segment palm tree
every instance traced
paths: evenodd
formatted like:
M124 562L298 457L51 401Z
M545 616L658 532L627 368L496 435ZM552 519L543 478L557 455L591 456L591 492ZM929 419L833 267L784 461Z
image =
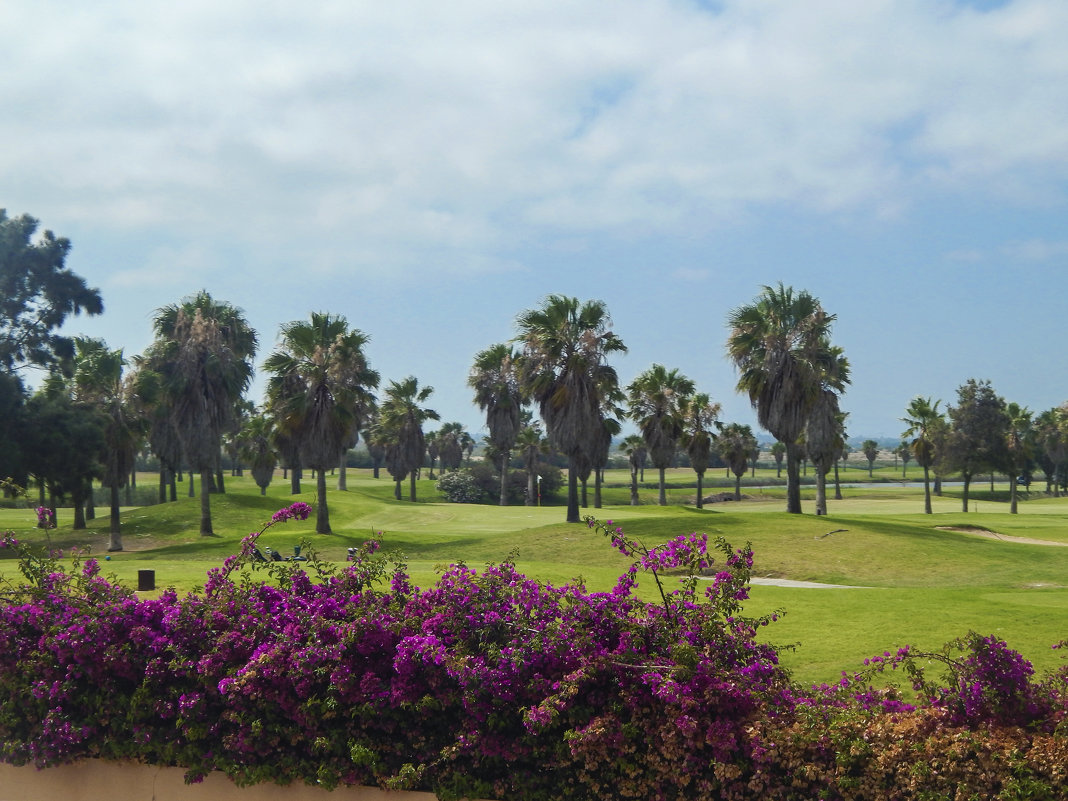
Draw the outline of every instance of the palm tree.
M251 381L257 337L239 309L229 303L214 300L208 292L203 291L179 303L157 309L153 322L155 339L146 356L146 363L161 376L161 388L191 468L199 472L201 480L201 535L213 535L210 506L210 488L223 434L234 417L237 403Z
M517 354L508 344L496 344L477 354L468 378L468 386L474 390L474 401L486 415L487 427L489 431L488 442L499 458L500 482L499 505L507 505L508 467L511 452L520 429L523 398L520 390L516 365Z
M816 470L817 485L816 502L816 515L827 515L826 476L839 456L844 441L843 416L838 407L838 395L832 390L824 388L808 419L805 430L805 442L806 450Z
M627 389L627 397L630 417L637 425L647 447L650 459L659 472L659 505L666 506L665 472L674 457L685 426L683 415L689 398L695 391L695 383L675 369L667 370L663 365L656 364L637 376Z
M459 470L462 465L465 451L471 438L461 422L446 422L435 434L434 440L441 463L442 474L447 469L454 471Z
M841 462L846 460L850 451L850 447L847 442L847 434L845 424L849 413L840 413L839 424L841 441L838 451L835 457L834 468L835 500L842 500L843 498L840 479L839 468Z
M525 505L534 506L538 504L537 481L537 469L539 458L548 452L548 443L544 438L540 429L536 423L529 423L518 431L515 446L517 447L527 475L527 488Z
M331 534L326 496L326 472L337 464L340 457L351 446L353 438L364 422L359 417L373 397L372 390L378 387L379 374L368 367L363 349L369 338L358 329L350 329L344 316L313 312L309 321L294 321L281 326L280 347L265 360L263 367L270 376L267 386L267 396L278 427L296 441L301 463L316 470L317 486L316 534Z
M777 478L781 477L782 462L786 453L786 447L781 441L776 441L771 446L770 450L775 461L777 472Z
M516 319L522 351L518 361L520 382L524 395L536 401L551 443L568 458L568 491L567 522L579 522L578 474L583 460L592 464L591 443L601 429L604 387L617 384L615 370L605 361L609 354L627 351L622 340L610 330L610 319L605 305L600 301L581 302L573 297L550 295L539 308L525 311Z
M126 363L122 349L112 350L100 339L75 337L74 400L99 408L106 420L104 430L105 448L101 460L102 466L101 483L110 489L109 552L121 551L123 547L121 535L119 489L125 486L134 467L136 452L144 432L144 420L135 413L131 401L132 387L129 381L123 381L123 369Z
M697 393L688 399L683 410L684 428L682 439L687 451L691 465L697 475L697 508L703 508L703 476L709 465L712 451L717 437L711 430L717 423L721 407L719 403L713 403L707 393Z
M594 508L602 508L602 487L604 470L608 463L613 439L620 434L622 427L621 422L615 417L606 416L602 417L602 424L595 442L591 444L591 457L594 470L595 485L594 492Z
M630 468L630 503L634 506L639 505L638 483L639 479L639 472L647 454L645 442L640 434L630 434L620 443L619 448L627 455Z
M740 483L741 478L745 473L748 466L748 456L751 450L756 444L756 439L750 426L738 423L731 423L722 427L718 436L716 444L719 454L735 477L735 501L741 501Z
M409 501L416 502L416 471L422 466L425 455L425 438L422 428L424 421L441 419L437 412L423 406L434 391L429 385L421 388L413 375L399 382L391 381L385 392L385 398L379 409L379 438L386 443L386 467L396 482L395 498L401 500L401 483L406 476L410 476Z
M869 478L873 478L873 468L874 462L878 456L880 449L879 444L874 440L869 439L862 442L861 449L868 461L869 473Z
M730 331L726 350L740 373L736 389L747 394L757 413L758 423L785 445L788 477L787 512L800 514L801 510L799 469L801 452L798 442L808 417L822 389L827 388L840 392L848 382L848 378L825 378L839 355L832 350L829 338L831 325L835 318L824 311L818 300L805 291L797 293L780 283L776 289L765 285L762 294L752 303L733 310L728 317Z
M1066 461L1068 461L1068 404L1041 412L1035 421L1036 435L1044 458L1047 481L1047 493L1051 490L1050 483L1054 497L1060 497L1060 487Z
M906 417L901 419L908 427L902 436L910 445L915 458L924 471L925 502L924 509L925 514L932 514L930 478L930 469L936 458L933 436L936 421L945 419L938 408L941 401L918 396L913 398L906 410Z
M1032 412L1014 402L1008 402L1005 408L1008 425L1006 433L1006 445L1007 451L1006 466L1010 482L1010 513L1018 514L1018 476L1031 460L1033 449L1034 437L1032 425Z
M247 419L240 438L241 455L250 465L252 475L263 496L273 478L278 459L277 454L272 444L273 422L272 417L258 412Z

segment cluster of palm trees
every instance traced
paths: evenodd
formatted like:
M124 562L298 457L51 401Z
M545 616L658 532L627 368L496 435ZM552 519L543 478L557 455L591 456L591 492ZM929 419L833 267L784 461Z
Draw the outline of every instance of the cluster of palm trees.
M744 465L735 475L742 475L757 444L750 427L739 424L724 425L718 420L721 408L707 393L697 392L694 382L674 368L655 363L624 388L608 359L611 354L626 352L626 346L614 331L604 302L550 294L539 307L522 312L517 319L518 334L511 343L495 344L477 355L468 380L477 403L486 415L489 449L501 472L501 504L506 503L505 481L509 456L521 435L528 465L528 500L533 494L532 454L538 446L538 429L523 425L526 403L535 406L543 422L549 445L568 459L567 521L578 522L581 484L583 500L589 476L594 475L594 505L599 507L601 482L613 439L621 432L623 419L631 419L640 433L625 437L619 446L627 455L631 466L631 502L638 503L638 476L648 460L659 472L659 504L666 505L665 471L684 449L698 477L697 505L702 505L702 478L716 451L729 463Z
M212 535L210 495L222 489L221 444L225 439L249 466L263 492L280 462L290 473L294 493L299 491L302 468L313 468L317 477L317 532L330 533L325 472L340 467L339 487L344 488L344 456L362 435L376 466L382 462L396 483L395 496L400 500L403 480L409 479L409 499L416 500L416 477L429 456L445 469L457 469L463 452L469 455L475 443L459 424L447 424L428 437L423 425L440 417L427 403L433 391L412 376L388 384L378 400L379 374L369 367L364 350L369 338L339 315L317 313L282 326L278 346L262 364L269 377L264 407L259 411L242 398L251 381L258 338L239 309L204 292L158 310L153 318L154 342L134 362L132 374L123 377L124 356L99 342L81 341L69 393L106 411L106 466L96 471L115 494L131 474L136 447L145 440L161 464L161 496L185 465L200 476L201 534ZM720 406L677 370L654 364L623 388L609 358L626 351L603 302L550 294L541 305L518 315L515 339L477 353L468 378L475 402L486 415L486 451L500 473L500 503L507 503L508 462L517 451L528 471L527 503L533 503L538 462L550 447L566 458L568 467L567 521L579 521L579 483L583 499L591 473L595 478L595 505L600 505L600 485L612 442L628 417L640 432L621 443L632 464L632 500L637 498L636 476L648 459L659 472L659 503L666 503L665 470L683 449L698 476L698 501L701 505L703 473L717 451L739 478L757 445L749 427L719 422ZM833 446L843 435L837 395L848 382L848 363L827 338L831 317L808 295L780 287L732 313L728 351L740 369L739 388L749 393L763 425L786 444L788 474L795 479L801 445L819 467L826 464ZM113 505L113 548L121 548L116 495ZM796 487L791 487L789 510L799 512ZM535 408L544 426L544 437L529 408Z
M1061 487L1068 481L1068 403L1047 410L1036 416L1027 408L998 396L989 382L970 379L958 388L957 404L943 413L940 409L941 401L918 396L910 402L902 421L908 426L902 435L905 444L924 471L925 500L924 513L932 514L932 470L935 474L934 493L940 494L941 477L951 473L959 475L963 482L962 503L964 512L968 512L970 484L981 473L1000 471L1009 476L1011 513L1018 513L1018 482L1021 475L1028 481L1035 468L1041 469L1046 476L1047 491L1059 496Z
M220 444L230 438L263 489L280 461L290 472L297 493L302 468L313 468L317 477L317 532L330 532L326 472L340 466L339 487L344 488L344 456L362 436L377 466L380 460L396 482L397 499L407 478L410 500L416 500L416 476L427 464L455 470L475 443L457 422L426 435L425 424L441 417L427 405L433 390L412 376L388 384L377 399L380 375L369 367L364 350L369 338L339 315L317 313L282 326L278 347L262 364L269 376L265 406L258 412L242 398L251 381L257 338L238 308L203 293L158 310L153 320L155 340L124 378L124 356L96 340L77 340L73 372L66 378L57 373L46 389L99 409L106 455L95 470L113 494L113 548L122 548L118 528L118 489L125 485L139 443L146 439L170 481L183 464L201 476L201 534L212 534L210 494L221 483ZM486 453L500 473L500 504L507 503L508 464L517 452L527 468L529 504L534 502L537 464L551 446L568 464L567 521L579 521L579 488L595 477L595 506L612 442L628 418L639 430L620 443L632 467L631 498L637 503L637 477L648 461L659 473L659 503L666 504L665 471L683 451L698 476L697 504L701 505L703 475L716 452L736 476L735 494L758 445L750 427L719 421L720 406L678 370L655 363L623 387L609 357L626 351L603 302L551 294L537 307L518 314L514 339L478 352L467 379L475 402L486 416ZM800 462L805 457L817 468L817 514L826 514L826 475L847 448L840 396L849 383L849 362L829 338L833 316L811 294L778 284L730 313L727 352L738 371L737 389L749 396L761 425L775 436L787 467L787 512L800 513ZM986 381L962 385L957 404L944 415L930 398L915 398L905 414L907 446L925 472L925 511L930 511L929 471L961 473L967 486L974 474L996 467L1011 475L1015 511L1015 479L1037 464L1055 488L1068 460L1068 405L1038 415L999 398ZM72 499L85 488L67 480ZM532 421L535 408L546 433Z

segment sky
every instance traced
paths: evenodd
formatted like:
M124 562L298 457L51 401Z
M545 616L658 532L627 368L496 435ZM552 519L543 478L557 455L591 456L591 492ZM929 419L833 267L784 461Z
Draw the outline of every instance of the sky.
M628 353L612 360L624 385L655 362L678 369L723 405L722 420L756 424L725 351L728 313L779 282L812 293L835 318L831 337L851 362L852 384L842 400L849 436L899 437L908 401L919 394L951 405L967 379L989 380L1000 395L1038 412L1068 400L1068 360L1064 356L1068 277L1068 4L1061 0L805 0L539 0L251 1L4 0L0 19L0 209L30 215L74 245L66 265L103 294L104 315L72 319L64 332L96 336L134 356L149 346L154 311L203 289L241 308L261 339L257 365L276 347L279 326L318 311L339 314L370 337L367 357L386 383L413 375L434 389L429 405L477 433L485 427L465 381L476 352L516 335L515 317L552 293L604 301ZM258 373L250 397L260 402L265 379Z

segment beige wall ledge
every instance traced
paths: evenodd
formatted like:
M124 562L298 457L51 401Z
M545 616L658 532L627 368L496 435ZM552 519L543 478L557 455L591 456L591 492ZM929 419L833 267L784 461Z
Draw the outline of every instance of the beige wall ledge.
M333 791L298 783L287 786L259 784L248 787L237 787L222 774L210 774L202 783L189 785L184 782L184 769L88 760L80 763L39 770L32 766L17 767L0 763L0 801L437 801L431 792L389 791L368 787L340 787Z

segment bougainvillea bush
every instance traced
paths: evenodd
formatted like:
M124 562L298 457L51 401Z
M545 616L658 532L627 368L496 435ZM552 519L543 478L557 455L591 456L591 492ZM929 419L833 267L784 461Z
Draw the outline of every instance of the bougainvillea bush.
M1028 664L999 640L970 635L938 654L886 653L834 686L800 689L778 663L776 650L755 637L774 618L750 619L743 614L753 554L693 533L650 549L611 524L587 522L634 562L611 592L590 592L578 582L557 588L523 577L510 560L479 570L452 564L429 589L411 586L402 561L369 542L343 567L319 561L261 562L254 531L197 592L146 599L102 577L95 559L76 555L73 569L24 548L20 562L24 581L4 588L0 616L0 760L43 767L91 757L185 767L189 781L220 770L241 784L301 781L330 787L351 784L430 790L442 798L559 799L1061 798L1067 796L1064 674L1035 681ZM876 673L900 669L915 688L914 705L871 685ZM277 512L269 526L310 513L304 503ZM653 584L657 602L641 601L633 592L640 581ZM928 680L923 667L934 662L945 668L943 681Z

